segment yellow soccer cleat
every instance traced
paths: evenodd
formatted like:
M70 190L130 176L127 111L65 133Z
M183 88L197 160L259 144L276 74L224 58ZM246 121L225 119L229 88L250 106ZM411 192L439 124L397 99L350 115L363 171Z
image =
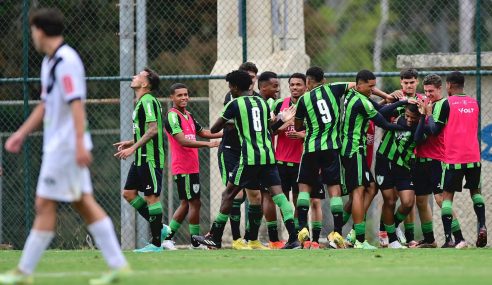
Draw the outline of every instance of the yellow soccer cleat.
M305 241L309 240L309 231L305 226L298 234L298 239L302 245Z
M129 266L125 266L125 267L119 269L111 270L111 271L104 274L100 277L95 279L91 279L89 282L90 285L102 285L115 283L121 280L121 278L131 275L132 271Z
M33 280L32 276L21 273L18 269L15 269L2 274L0 274L0 284L33 284Z
M334 248L335 249L342 249L346 248L345 242L342 236L337 232L332 231L328 236L327 238L329 242L330 247Z
M251 240L248 242L248 246L253 249L256 250L269 250L271 249L265 246L258 240Z
M237 250L252 250L252 248L248 245L244 239L240 238L233 240L232 245L232 249Z

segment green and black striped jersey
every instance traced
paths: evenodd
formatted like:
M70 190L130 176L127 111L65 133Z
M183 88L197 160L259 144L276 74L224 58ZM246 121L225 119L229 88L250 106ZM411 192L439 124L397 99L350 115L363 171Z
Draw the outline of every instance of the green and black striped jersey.
M234 119L235 126L238 131L241 145L241 154L239 163L245 165L262 165L275 164L275 159L269 127L270 110L265 100L257 96L241 96L231 101L225 106L221 116L226 120Z
M164 140L163 131L162 108L161 103L151 94L147 93L140 98L135 107L133 114L133 123L134 141L136 142L142 138L142 137L148 129L148 123L155 122L157 123L157 134L144 145L136 150L135 161L135 165L139 166L144 163L151 162L155 163L155 167L160 168L164 168Z
M386 131L382 139L377 151L379 154L383 155L391 161L395 163L400 166L410 169L410 164L411 160L415 157L414 151L416 144L414 137L415 131L415 127L411 130L401 131ZM403 115L396 119L396 123L406 128L406 120Z
M344 104L345 109L342 117L341 134L342 145L340 154L349 157L356 153L366 154L367 141L367 132L369 124L369 120L377 115L378 113L369 98L353 89L351 89L345 97Z
M297 108L295 118L299 120L303 120L306 127L306 136L304 142L304 152L312 152L321 151L329 149L339 149L341 145L339 133L340 105L340 99L347 91L348 83L334 83L322 85L304 94L297 103Z

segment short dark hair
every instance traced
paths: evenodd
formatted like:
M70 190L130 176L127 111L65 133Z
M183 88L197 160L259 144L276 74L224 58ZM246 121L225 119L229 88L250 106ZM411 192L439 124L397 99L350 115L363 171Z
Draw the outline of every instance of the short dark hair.
M254 72L256 74L258 73L258 69L256 65L254 63L250 62L245 62L241 64L238 69L239 70L248 72L249 71Z
M415 114L415 113L419 113L418 105L416 104L407 104L406 106L406 110L407 110Z
M181 83L173 83L175 84L171 85L169 91L170 89L170 95L173 95L177 89L187 89L188 91L188 87L185 84Z
M459 88L463 88L464 87L465 79L464 75L460 72L458 71L454 71L449 74L448 74L446 78L446 82L450 83L453 85L454 85Z
M375 80L376 78L374 74L371 71L367 70L362 70L358 72L356 76L356 83L358 83L360 81L368 82L370 80Z
M148 73L147 78L149 82L150 86L149 90L150 89L152 91L157 91L159 88L160 81L159 76L155 71L149 68L144 68L144 72L145 71Z
M300 73L294 73L289 77L288 82L289 84L292 78L295 78L302 79L302 81L303 81L305 85L306 83L306 76L304 74Z
M238 70L234 70L226 75L226 80L230 85L235 86L241 91L248 91L250 86L253 82L249 75L246 71Z
M423 81L423 85L433 85L434 87L439 88L442 86L442 80L440 76L436 74L430 74L426 76L425 77Z
M258 85L259 87L262 83L270 81L273 78L278 78L277 74L271 71L264 71L263 74L262 72L258 78Z
M400 79L410 79L414 78L417 79L418 77L418 71L415 69L413 68L409 68L411 69L405 69L400 72Z
M34 26L41 30L48 36L59 36L63 34L64 28L64 17L62 13L59 9L55 8L41 8L31 13L29 21L30 26Z
M323 81L324 77L324 73L323 69L317 66L313 66L313 67L308 68L306 72L306 76L309 77L313 78L318 83Z

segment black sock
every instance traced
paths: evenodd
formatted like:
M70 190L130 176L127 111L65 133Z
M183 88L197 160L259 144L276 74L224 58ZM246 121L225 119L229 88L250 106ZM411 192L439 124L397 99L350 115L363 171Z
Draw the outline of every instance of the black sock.
M462 231L461 230L457 230L457 231L452 232L453 237L454 235L455 242L456 244L464 240L464 238L462 234Z
M230 224L233 240L236 240L240 238L240 228L241 210L240 208L243 201L242 199L234 199L233 202L232 208L230 212Z
M171 231L168 235L165 240L170 240L174 237L175 233L176 232Z
M289 235L289 237L288 242L292 242L296 240L297 238L297 232L295 228L295 224L293 219L289 219L285 221L284 220L284 224L286 228Z
M380 221L379 231L386 231L383 220L381 218Z
M261 205L249 205L248 212L248 216L250 228L249 237L250 240L257 240L258 238L258 234L259 228L261 224L261 220L263 215L261 207Z
M408 243L409 242L414 240L414 230L412 229L405 229L405 237Z
M148 205L144 205L143 207L137 210L140 215L146 220L149 221L150 216L149 212Z
M485 207L483 203L478 203L474 204L474 210L476 214L478 223L479 223L479 228L485 227Z
M321 228L314 228L313 226L312 231L312 242L319 242L319 237L321 232Z
M425 233L423 233L424 238L424 242L429 243L433 243L435 240L434 234L432 230L431 232Z
M161 213L159 214L150 216L149 220L152 237L152 244L159 247L161 246L161 231L163 226L162 224L162 220L163 214Z
M388 242L391 243L395 241L397 241L397 239L396 232L392 232L394 233L388 233Z
M340 234L340 235L342 234L343 222L343 212L332 212L334 223L334 231Z
M442 219L446 243L447 243L452 240L451 231L451 227L452 219L453 221L452 215L442 215Z
M279 241L278 234L277 221L266 222L270 242L277 242Z
M219 223L214 221L211 228L210 232L214 241L221 244L223 232L225 227L225 223Z
M301 230L306 227L307 227L307 225L309 206L297 206L298 213L299 227Z

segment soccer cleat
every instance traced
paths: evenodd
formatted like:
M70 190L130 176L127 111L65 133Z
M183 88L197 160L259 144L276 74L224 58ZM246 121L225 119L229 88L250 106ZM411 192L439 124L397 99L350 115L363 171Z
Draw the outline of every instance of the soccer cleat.
M297 239L293 241L287 241L285 245L282 249L301 249L301 244Z
M389 248L396 249L403 249L408 247L402 245L398 240L396 240L394 241L390 243L389 243L387 247Z
M362 243L358 241L356 241L354 245L354 248L357 249L364 249L373 250L378 248L374 246L373 246L366 241L362 242Z
M395 232L398 239L398 240L402 245L407 243L407 242L406 238L404 234L399 227L396 227L396 231Z
M485 227L481 227L483 228L480 228L477 238L476 245L477 247L482 248L486 246L487 244L487 230Z
M91 279L89 282L90 285L99 285L110 284L118 282L123 277L129 276L132 272L132 271L129 266L125 266L125 267L118 269L112 270L109 272L104 274L100 277L95 279Z
M172 230L171 229L168 225L164 224L163 225L163 226L161 230L161 240L163 241L168 237Z
M306 241L309 240L309 231L305 226L298 234L298 236L297 236L300 243L302 244Z
M302 245L302 249L310 249L311 247L311 242L312 241L309 240L305 241Z
M195 235L192 236L193 240L210 248L221 248L221 242L217 241L214 240L212 235L208 234L210 235L203 236Z
M353 247L356 241L355 229L351 229L349 233L347 235L345 239L345 243L346 247Z
M410 240L407 244L407 247L410 248L415 248L418 244L420 242L418 242L414 240L411 241Z
M436 248L437 246L437 245L436 241L432 242L428 242L424 240L420 241L419 241L415 247L416 248Z
M247 243L244 239L240 238L233 240L232 245L232 249L237 250L252 250L252 249Z
M343 238L338 232L334 232L334 231L330 233L327 238L329 242L330 247L334 248L335 249L342 249L346 248L346 246Z
M269 250L271 249L265 246L258 240L250 240L249 242L248 240L248 245L251 249L258 250Z
M0 274L0 284L33 284L33 277L29 275L22 274L18 269L15 269L2 274Z
M199 244L196 246L192 244L190 244L189 247L190 250L207 250L210 249L206 246L201 244Z
M381 247L387 247L389 243L389 240L388 235L386 231L379 231L378 237L379 237L380 248Z
M440 247L443 248L453 248L455 247L455 243L451 240L446 242Z
M318 242L311 242L310 249L313 250L319 250L320 248L320 246Z
M468 247L468 243L464 240L462 240L454 246L456 247L454 248L459 249L463 249Z
M162 248L168 250L177 250L176 246L175 245L174 241L170 240L164 240L161 245Z
M142 248L133 250L133 252L139 253L156 252L161 252L163 251L162 247L155 246L154 244L148 244Z
M282 249L284 247L285 243L286 242L278 241L274 242L270 241L268 247L271 249Z

